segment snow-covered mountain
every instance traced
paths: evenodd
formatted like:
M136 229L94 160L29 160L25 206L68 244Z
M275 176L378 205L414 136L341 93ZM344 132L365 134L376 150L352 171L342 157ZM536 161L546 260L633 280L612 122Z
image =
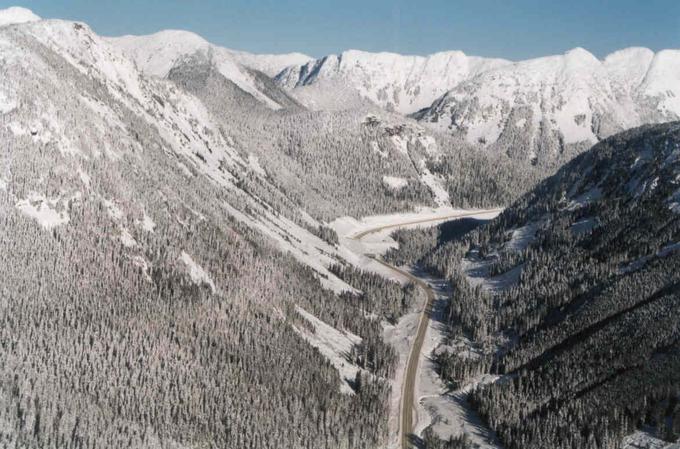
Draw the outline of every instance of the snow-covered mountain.
M444 52L425 57L351 51L325 57L303 65L288 67L276 76L276 81L310 109L339 109L361 105L359 98L385 109L412 115L429 126L467 140L470 144L492 149L516 159L552 165L566 160L607 136L619 131L644 124L673 120L680 117L680 51L667 50L656 53L644 48L629 48L610 54L601 61L581 47L564 54L516 62L467 56L460 52Z
M162 78L167 76L171 69L185 59L197 55L201 55L215 65L221 74L234 83L240 88L270 108L277 109L288 107L293 103L289 100L281 100L282 93L270 91L277 88L258 72L271 77L289 65L302 63L312 58L299 53L276 55L259 55L236 51L213 45L195 33L178 30L166 30L151 35L141 36L127 36L107 38L110 43L122 49L127 56L134 61L144 73Z
M489 69L510 64L503 59L491 59L468 56L459 51L443 52L424 57L420 56L407 56L391 53L372 53L354 50L350 50L337 55L330 55L308 63L287 68L277 75L276 81L290 91L312 85L318 85L331 91L319 95L329 94L340 85L350 89L384 109L405 114L412 113L429 106L433 101L464 80ZM315 100L323 104L328 102ZM308 104L314 106L310 99Z
M192 32L180 30L165 30L154 34L138 36L130 35L108 38L108 40L120 46L130 53L137 62L141 63L141 67L162 76L163 68L182 57L198 51L206 51L210 49L220 54L221 58L230 59L244 66L257 70L271 77L275 76L286 67L305 64L314 59L304 54L295 52L286 54L256 54L220 47L210 43L200 36Z
M0 173L3 188L20 209L46 227L68 224L68 211L57 213L64 204L75 197L102 197L117 205L121 235L137 235L128 216L146 207L139 186L120 181L117 187L110 187L102 178L120 172L134 172L140 179L146 179L150 171L163 175L170 184L179 185L196 177L204 179L229 196L219 207L227 214L284 246L286 250L303 258L315 248L324 248L328 255L334 252L327 244L300 225L318 226L313 219L292 221L302 213L256 170L246 151L236 148L228 133L199 100L179 89L172 82L143 75L118 47L98 36L86 24L57 20L44 20L0 29L0 48L5 77L0 86L0 109L3 119L0 133L13 150L4 156L2 167L12 167ZM59 188L48 188L49 178L34 176L24 164L35 164L39 171L56 166ZM316 258L307 257L306 261L324 273L335 258L317 254ZM256 200L249 196L264 186L267 196ZM248 193L238 186L249 178ZM41 148L38 158L31 148ZM273 206L286 214L272 213ZM242 213L247 204L248 214Z
M542 162L551 161L557 154L566 153L567 157L587 148L603 138L620 131L644 124L674 120L680 118L680 51L667 50L656 53L644 48L631 48L619 51L599 60L584 49L578 48L561 55L523 61L486 71L462 82L435 102L432 106L415 114L418 119L436 128L460 135L471 143L505 152L516 158Z
M133 60L119 42L98 36L86 24L60 20L38 20L0 28L0 67L6 75L0 85L0 134L12 150L0 162L0 187L10 195L12 204L45 227L68 225L69 213L61 208L73 198L88 194L118 204L120 221L145 208L144 201L136 197L142 187L121 182L102 188L102 177L117 173L135 173L143 180L150 169L170 186L207 181L214 190L208 197L221 196L219 211L267 238L278 247L311 268L329 289L349 289L348 285L327 270L330 265L352 258L319 237L322 223L343 216L408 210L418 206L449 205L443 177L433 175L427 165L446 150L421 126L409 119L388 114L368 120L362 111L315 114L301 108L275 111L233 81L225 66L263 77L261 86L277 89L265 75L236 64L229 66L207 57L211 49L175 58L196 43L176 38L174 46L145 47L151 57ZM58 180L54 189L32 173L49 171L49 167L58 167ZM137 233L130 223L119 226L125 242L130 243ZM399 178L399 186L386 183L384 179Z
M390 243L381 237L365 245L352 238L374 226L390 224L397 212L413 226L425 208L481 207L507 204L531 186L525 164L516 171L509 158L478 150L486 144L450 129L385 110L409 111L463 84L518 64L469 58L457 53L411 61L422 71L407 76L399 55L381 56L383 76L375 69L361 89L339 76L291 89L297 100L268 77L292 61L301 66L303 55L257 56L219 48L190 33L170 31L147 37L101 38L84 23L41 19L26 9L0 10L0 342L0 439L6 447L197 447L209 443L225 449L322 447L383 448L391 425L385 414L399 355L383 338L386 330L403 346L410 340L394 323L415 303L417 291L355 269L381 265L364 252ZM678 228L679 124L642 129L600 144L511 208L475 244L494 238L501 247L515 248L552 234L552 242L512 257L527 258L521 281L537 281L532 291L515 290L516 301L480 303L506 310L479 316L479 332L503 324L518 311L517 322L537 325L545 311L551 323L560 316L548 308L601 278L630 291L645 316L624 327L625 334L610 333L618 347L612 353L598 340L550 372L569 375L567 388L608 383L618 367L637 368L639 360L651 360L650 368L663 368L666 346L651 354L640 344L677 342ZM579 87L564 92L573 102L603 79L619 80L595 98L632 98L621 119L657 121L674 114L677 73L673 51L653 55L643 50L611 56L607 71L590 76L589 67L602 63L577 54L563 83ZM617 302L582 301L573 297L574 324L587 324ZM511 425L530 419L543 429L542 404L550 403L553 391L544 397L520 397L497 422L517 412L516 403L539 407L534 415L518 417ZM650 292L637 275L657 283L673 279L672 302ZM538 327L535 341L547 345L560 335ZM668 329L658 340L629 334L636 328L648 333ZM668 369L655 371L678 377L676 349ZM521 260L511 258L492 268L498 272ZM414 330L414 314L397 324ZM480 301L450 303L477 310ZM634 100L647 98L649 115ZM368 68L371 56L353 56ZM568 276L592 266L585 276ZM596 377L578 378L595 368ZM534 447L545 447L542 433ZM310 111L297 101L323 110ZM624 392L642 384L629 382ZM596 281L592 294L603 293ZM453 289L459 299L468 291Z

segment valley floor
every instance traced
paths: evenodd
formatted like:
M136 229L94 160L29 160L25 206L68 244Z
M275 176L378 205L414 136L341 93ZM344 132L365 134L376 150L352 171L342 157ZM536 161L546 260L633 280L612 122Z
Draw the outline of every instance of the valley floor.
M405 443L409 437L400 429L410 422L416 439L430 425L440 437L445 438L465 432L469 435L472 441L484 448L495 448L500 446L494 435L481 424L477 416L467 405L465 398L469 387L450 393L436 372L435 367L429 356L443 341L444 331L440 316L448 290L447 284L442 280L433 278L413 267L392 267L378 258L388 250L398 244L389 236L395 229L432 226L445 221L466 217L490 219L498 215L501 209L485 210L466 210L447 208L423 209L416 213L400 214L366 217L360 220L347 217L336 220L331 225L338 233L341 245L359 257L363 268L400 282L416 281L428 293L414 309L405 315L394 325L385 324L384 336L386 341L395 347L399 355L397 373L393 379L389 421L389 448L407 447ZM421 320L425 328L419 332ZM411 417L404 416L410 409ZM480 379L477 381L488 381L494 379Z

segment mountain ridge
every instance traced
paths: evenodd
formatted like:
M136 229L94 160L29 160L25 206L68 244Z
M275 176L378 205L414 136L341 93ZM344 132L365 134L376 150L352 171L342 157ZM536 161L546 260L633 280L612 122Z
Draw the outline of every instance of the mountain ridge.
M426 56L415 56L386 52L373 53L357 50L347 50L337 55L332 54L300 66L289 67L276 76L277 82L289 90L327 80L340 79L345 81L381 107L403 113L414 112L426 106L469 75L490 67L510 63L502 59L486 58L465 55L462 51L445 51Z
M146 35L126 35L111 37L107 37L108 40L122 46L133 53L136 46L142 46L149 42L165 41L173 44L180 40L187 45L186 52L195 51L202 48L210 47L223 49L237 61L243 65L262 72L271 77L277 74L287 66L305 63L313 58L302 53L296 52L281 54L260 54L227 48L213 44L198 34L190 31L178 29L167 29ZM181 56L180 52L176 56Z
M680 313L680 207L680 121L637 127L608 137L573 159L507 207L498 217L466 234L446 237L444 224L437 230L414 230L400 233L401 246L390 257L420 263L434 275L447 279L453 288L442 325L448 326L446 342L434 353L439 372L457 395L462 393L508 449L572 448L577 447L619 448L623 439L640 427L661 440L658 447L668 447L680 437L680 408L677 399L679 380L680 329L677 318ZM484 376L492 380L479 383Z

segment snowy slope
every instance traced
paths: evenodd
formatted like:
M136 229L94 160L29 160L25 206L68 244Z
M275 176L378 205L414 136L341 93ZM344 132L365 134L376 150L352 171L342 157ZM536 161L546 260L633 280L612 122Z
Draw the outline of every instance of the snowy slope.
M268 238L278 248L314 270L324 286L335 291L354 290L329 271L327 267L345 260L358 265L362 262L349 249L332 245L311 232L321 224L287 197L265 168L265 157L272 158L271 152L248 148L250 153L236 143L228 124L217 117L201 100L162 75L175 66L174 56L200 44L201 40L175 39L175 46L146 47L149 57L141 59L147 68L146 74L139 70L141 53L129 54L114 40L98 36L86 24L59 20L45 20L0 30L0 47L9 75L4 84L0 84L0 105L5 121L0 131L11 142L30 140L32 144L45 145L57 151L54 156L69 163L73 183L59 192L44 192L39 185L26 193L17 194L14 203L19 211L47 228L69 225L68 205L72 199L85 192L94 192L101 183L100 174L86 162L106 160L108 165L131 158L146 158L160 150L179 171L182 184L197 178L207 179L227 199L219 206L224 213ZM356 133L369 126L381 140L382 150L390 151L389 175L402 175L398 159L407 167L418 163L412 182L423 182L422 191L432 190L436 197L445 202L445 190L425 166L426 154L438 155L437 143L420 125L396 116L394 122L375 119L371 126L359 121ZM135 227L151 232L155 220L143 215L130 226L127 208L120 206L111 216L119 240L127 246L135 246ZM193 255L178 258L193 277L210 285L207 268L204 276L190 261ZM0 172L1 190L16 191L11 179ZM118 205L130 204L128 200L107 193L106 201ZM52 87L35 91L33 86L44 84ZM134 207L145 211L144 203ZM89 89L78 88L83 82ZM382 176L375 183L382 186ZM301 182L302 189L311 187Z
M407 56L391 53L371 53L355 50L349 50L337 55L330 55L303 65L289 67L279 74L276 79L284 87L291 90L317 84L324 86L344 85L350 87L363 97L386 109L402 113L412 113L428 106L436 99L465 79L473 75L492 68L509 64L505 60L470 57L459 51L437 53L426 57L416 56Z
M279 55L255 55L243 52L238 52L213 45L198 35L187 31L175 30L166 30L151 35L143 36L125 36L106 39L113 45L120 48L144 73L162 78L167 76L171 69L186 58L199 54L208 58L226 78L270 108L279 109L284 106L275 101L263 86L256 69L270 76L288 65L309 59L304 55L299 54Z
M468 142L486 147L494 147L499 151L535 162L549 161L561 153L579 152L607 136L643 124L673 120L680 117L680 52L668 50L655 54L650 50L642 48L623 49L599 60L584 49L577 48L564 54L519 62L490 70L473 77L460 84L439 99L429 108L416 114L417 118L434 127L464 137Z
M107 165L162 156L165 164L175 166L180 178L171 182L184 183L198 177L205 179L227 199L219 205L223 213L268 237L272 243L318 273L324 286L336 290L353 290L327 270L328 265L339 263L337 250L289 217L305 214L291 203L286 204L286 215L269 204L277 190L262 171L251 168L252 163L235 149L231 140L217 124L201 101L179 89L170 81L144 76L117 46L98 36L84 24L58 20L44 20L0 29L0 48L7 77L0 85L0 97L3 114L0 136L17 151L27 145L42 149L40 161L72 174L69 182L56 189L41 184L41 178L36 176L32 185L18 186L13 183L11 174L0 173L2 190L12 195L16 209L46 228L68 225L70 205L86 192L93 196L102 183L100 171ZM129 218L128 208L120 207L110 216L123 243L134 246L129 229L123 225ZM145 209L140 201L106 195L110 204L136 204L133 209ZM142 219L134 221L141 229L151 227ZM272 197L257 197L259 191L272 192ZM248 191L240 187L246 177L249 181ZM310 217L308 226L319 226ZM50 87L36 89L36 85Z

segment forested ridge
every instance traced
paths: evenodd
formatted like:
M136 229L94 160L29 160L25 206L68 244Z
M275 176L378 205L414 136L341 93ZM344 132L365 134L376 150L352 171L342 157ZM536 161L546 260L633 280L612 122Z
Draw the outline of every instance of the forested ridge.
M623 437L644 425L653 427L658 437L674 442L680 435L680 326L680 251L680 221L677 211L677 177L680 172L680 124L642 127L607 139L571 162L504 211L498 218L451 242L435 243L439 231L410 231L400 236L411 250L394 256L418 258L424 266L449 280L454 288L447 312L450 342L470 340L464 353L444 350L437 354L441 376L455 388L486 372L501 375L499 381L476 388L469 400L508 448L618 448ZM423 255L422 247L434 248Z

